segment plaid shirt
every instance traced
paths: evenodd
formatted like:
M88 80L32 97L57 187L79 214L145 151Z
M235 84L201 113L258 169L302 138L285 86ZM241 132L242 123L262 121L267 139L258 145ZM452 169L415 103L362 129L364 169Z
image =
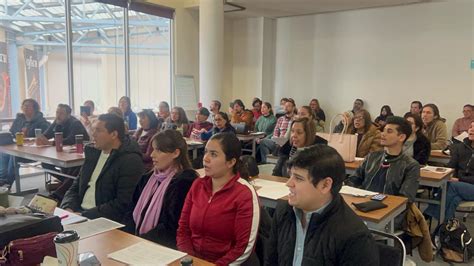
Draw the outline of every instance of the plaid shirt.
M284 115L277 120L273 135L275 137L283 137L285 136L288 129L289 124L292 120L292 118L288 117L285 115Z

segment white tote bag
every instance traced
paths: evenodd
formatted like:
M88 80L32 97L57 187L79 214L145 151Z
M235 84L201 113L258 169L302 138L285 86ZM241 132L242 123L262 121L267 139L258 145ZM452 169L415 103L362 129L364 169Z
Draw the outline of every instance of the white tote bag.
M336 149L341 156L345 162L354 162L355 158L357 146L357 136L353 134L344 134L348 126L348 122L345 116L341 114L336 114L330 122L330 133L317 133L317 135L327 140L328 141L328 145ZM333 133L333 123L336 117L340 117L338 116L342 116L344 127L343 131L340 133Z

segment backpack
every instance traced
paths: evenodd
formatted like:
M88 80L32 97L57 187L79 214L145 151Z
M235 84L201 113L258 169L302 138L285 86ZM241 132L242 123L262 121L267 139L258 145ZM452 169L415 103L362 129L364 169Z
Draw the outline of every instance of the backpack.
M453 262L457 263L468 262L474 254L474 245L473 240L470 234L465 225L455 218L451 218L446 222L440 225L436 228L432 238L435 242L434 244L437 248L439 253L445 262Z

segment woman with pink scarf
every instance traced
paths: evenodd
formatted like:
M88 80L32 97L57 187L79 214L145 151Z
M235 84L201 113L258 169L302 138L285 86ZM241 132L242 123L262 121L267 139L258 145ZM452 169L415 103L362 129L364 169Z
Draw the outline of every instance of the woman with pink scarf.
M181 212L186 196L193 182L199 175L193 170L188 157L187 145L181 134L174 130L165 130L154 136L152 142L153 151L151 155L153 162L154 169L143 176L137 186L133 196L131 212L127 217L125 231L132 233L149 240L171 248L176 248L176 233Z

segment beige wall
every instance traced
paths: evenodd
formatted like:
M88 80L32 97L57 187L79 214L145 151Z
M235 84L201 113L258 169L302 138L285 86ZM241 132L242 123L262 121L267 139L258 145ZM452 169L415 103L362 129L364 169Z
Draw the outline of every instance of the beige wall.
M473 29L474 1L463 0L457 1L453 1L335 13L319 15L284 18L277 20L275 87L275 100L283 96L293 96L298 103L307 103L311 97L317 97L330 117L336 113L351 108L354 98L363 98L367 103L368 109L375 118L383 104L389 104L397 115L401 115L408 110L410 101L419 99L424 103L434 102L440 107L441 115L447 118L449 130L455 118L460 117L463 104L474 102L474 71L469 68L470 61L474 56Z

